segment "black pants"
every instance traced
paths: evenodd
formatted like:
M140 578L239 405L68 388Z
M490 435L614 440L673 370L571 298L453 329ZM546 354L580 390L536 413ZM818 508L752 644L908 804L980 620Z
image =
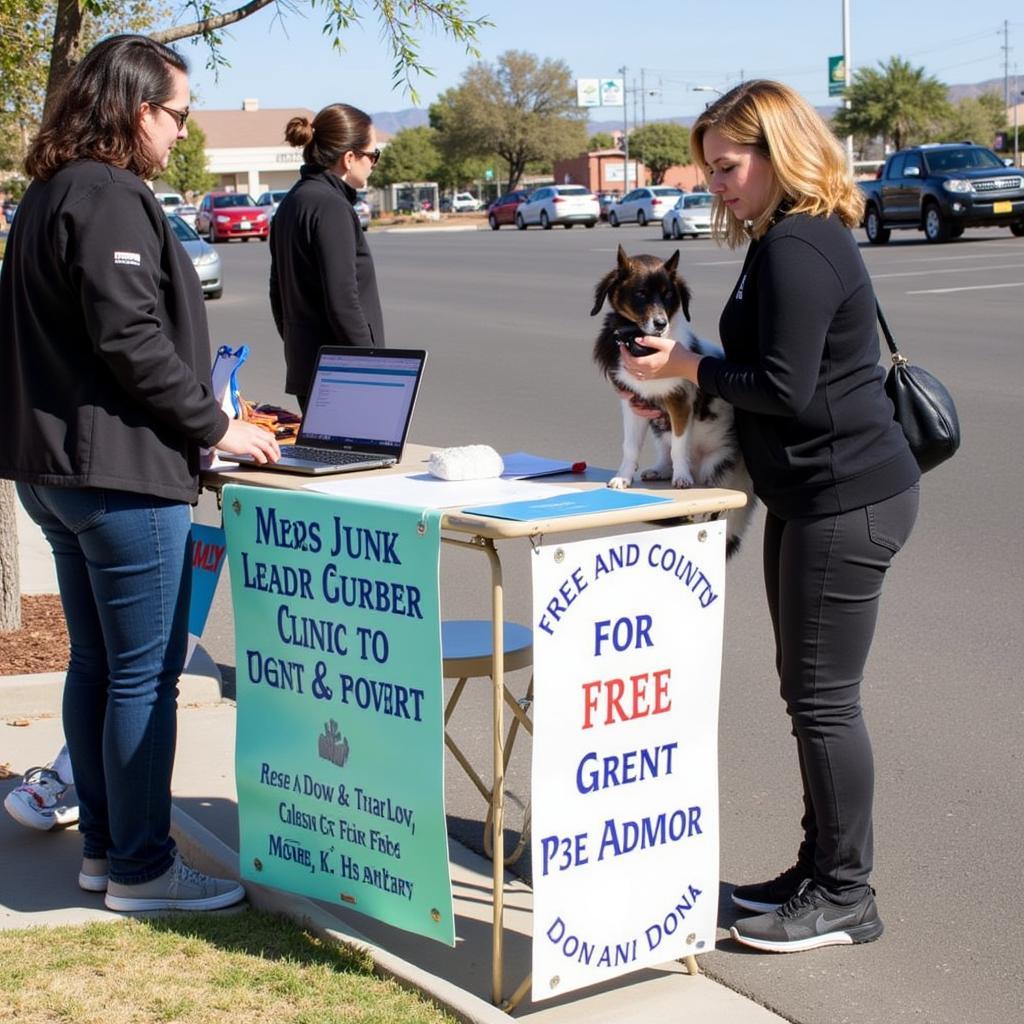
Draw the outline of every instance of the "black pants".
M883 579L891 560L909 538L917 513L920 487L916 484L907 491L873 505L840 514L786 520L767 514L763 553L766 590L775 635L777 670L797 745L804 792L803 840L797 861L817 883L842 900L862 895L871 872L873 855L872 808L874 782L873 756L860 702L860 686L875 628Z

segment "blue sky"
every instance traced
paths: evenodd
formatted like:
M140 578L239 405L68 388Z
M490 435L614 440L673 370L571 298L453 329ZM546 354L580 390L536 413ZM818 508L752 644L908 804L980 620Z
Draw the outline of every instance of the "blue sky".
M622 0L520 0L516 3L468 0L473 16L487 15L495 27L480 30L481 59L492 61L508 48L566 61L575 77L615 77L618 68L627 66L627 85L644 83L646 118L696 115L711 95L693 91L695 84L725 89L743 77L772 77L788 82L815 105L827 104L827 57L842 52L842 0L725 0L720 4L677 3L628 5ZM319 12L299 3L306 17L291 12L276 20L271 7L232 27L225 51L233 66L221 70L218 82L204 67L204 49L179 43L193 65L192 83L202 108L236 109L244 97L258 97L262 108L304 106L316 109L336 100L351 103L373 113L428 105L445 89L456 84L472 60L460 45L427 29L419 31L422 59L436 74L415 78L420 104L392 86L392 60L371 10L364 26L351 28L344 36L346 51L338 55L322 33ZM1018 4L1002 1L969 16L962 0L928 0L925 18L920 5L888 0L850 0L852 66L871 66L898 54L950 85L1003 77L1004 20L1009 21L1009 72L1018 67L1020 88L1024 90L1024 17ZM591 119L612 120L621 116L621 109L595 108Z

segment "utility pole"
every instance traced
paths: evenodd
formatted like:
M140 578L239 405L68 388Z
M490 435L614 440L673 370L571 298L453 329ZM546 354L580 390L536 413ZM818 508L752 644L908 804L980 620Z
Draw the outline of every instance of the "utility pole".
M842 6L843 16L843 50L845 81L844 107L850 110L851 103L848 97L852 77L851 36L850 29L849 0L843 0ZM846 149L848 170L852 177L853 171L853 135L848 135L846 139Z
M646 125L646 105L645 70L641 67L641 119L640 123L642 127Z
M626 81L627 67L624 66L618 70L623 79L623 148L624 152L623 185L623 196L629 191L629 157L628 124L628 99L625 93L625 85Z
M1003 29L1004 41L1002 48L1004 52L1004 106L1008 108L1010 95L1009 82L1009 55L1010 51L1008 37L1008 20L1004 20L1004 25Z

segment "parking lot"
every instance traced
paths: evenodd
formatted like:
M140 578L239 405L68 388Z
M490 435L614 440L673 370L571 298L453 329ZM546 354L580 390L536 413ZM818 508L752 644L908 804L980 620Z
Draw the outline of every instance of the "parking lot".
M865 688L866 714L874 737L877 776L875 884L887 935L870 946L821 950L795 957L754 955L726 942L702 959L708 972L792 1020L829 1024L850 1018L861 1024L1008 1022L1020 1019L1024 993L1018 961L1024 942L1024 924L1014 908L1024 867L1019 820L1022 782L1024 550L1017 537L1023 460L1013 425L1020 422L1024 371L1024 240L986 228L944 245L928 245L917 232L895 233L889 246L862 248L882 307L905 354L943 379L957 400L965 438L960 454L925 478L918 530L891 570ZM693 329L717 340L717 318L743 258L708 241L663 242L659 225L613 229L603 224L591 231L371 231L389 346L426 347L430 354L412 433L416 441L443 444L488 443L503 451L522 449L607 466L617 464L620 441L619 403L590 360L598 320L589 316L595 283L614 263L617 244L631 253L681 254L680 268L693 290ZM757 536L730 565L720 723L721 877L729 885L773 875L793 861L800 813L794 751L775 683L770 631L761 591ZM254 243L219 246L225 269L225 297L207 306L213 343L251 346L241 385L247 397L282 403L283 363L267 300L268 246ZM487 589L471 552L444 555L446 615L480 617ZM449 792L450 829L477 846L484 805L453 770ZM509 546L506 558L507 614L528 623L529 561L525 551ZM234 664L229 607L223 583L206 641L219 662ZM515 827L528 793L528 743L521 744L511 766L509 818ZM464 727L466 745L485 760L486 704L481 693L478 724ZM733 920L724 901L719 924ZM204 499L203 516L217 514Z

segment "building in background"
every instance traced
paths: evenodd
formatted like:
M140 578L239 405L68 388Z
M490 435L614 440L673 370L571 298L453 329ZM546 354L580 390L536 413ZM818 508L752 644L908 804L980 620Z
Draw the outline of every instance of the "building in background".
M555 161L553 177L556 184L580 184L595 192L615 192L621 195L625 192L626 163L623 152L616 148L591 151L571 159ZM694 165L670 167L666 173L662 184L674 186L690 191L704 186L704 176ZM629 176L628 189L651 184L651 174L645 166L631 158L629 162Z
M260 109L258 99L245 99L238 110L217 110L193 109L191 116L206 134L208 170L218 178L214 189L248 193L254 198L266 191L287 189L298 180L302 159L302 149L291 147L284 139L285 126L292 117L305 116L312 119L316 112L307 108L276 108ZM390 136L378 131L378 144L384 147Z

